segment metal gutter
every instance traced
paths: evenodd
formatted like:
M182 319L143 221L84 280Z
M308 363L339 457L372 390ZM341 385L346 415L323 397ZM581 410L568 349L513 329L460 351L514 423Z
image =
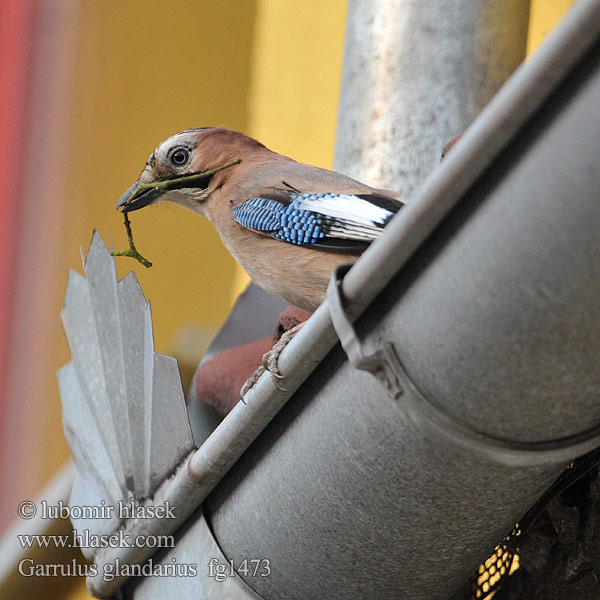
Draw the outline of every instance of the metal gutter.
M385 234L361 258L344 278L342 287L347 316L354 321L406 264L465 195L465 205L482 204L488 190L479 178L501 160L511 162L503 151L511 141L522 151L524 142L516 139L536 118L536 114L597 41L600 34L600 3L595 0L580 0L542 48L518 71L490 103L442 165L426 181L409 205L391 222ZM168 501L178 509L176 521L137 520L125 523L130 535L173 533L201 503L259 435L337 342L327 303L323 304L282 354L279 362L287 391L276 388L270 377L263 377L246 398L248 404L236 406L201 447L184 462L172 479L165 481L152 499L153 506ZM598 442L594 429L583 443L578 437L591 417L572 407L577 418L562 428L567 441L557 441L559 448L543 444L556 438L554 430L545 437L528 439L519 429L513 439L487 421L481 434L500 440L509 454L490 452L474 457L479 469L473 472L478 483L502 476L504 490L490 484L490 493L479 506L478 519L464 513L465 539L456 541L471 544L463 559L470 565L480 551L538 495L568 461ZM226 556L246 555L250 546L261 552L274 552L269 533L273 525L263 519L254 526L255 511L265 504L255 495L253 503L238 504L234 525L226 514L236 495L267 476L289 486L295 482L277 478L277 472L268 469L277 458L268 448L270 442L263 440L257 451L264 464L241 482L226 481L209 505L215 534ZM102 579L104 566L118 559L124 564L145 561L154 551L150 548L108 548L95 556L99 576L87 579L90 592L99 597L110 597L126 578ZM315 572L316 553L294 563L293 548L277 553L279 562L295 566L292 572L280 569L291 598L311 593L306 581L297 582L296 593L289 582L310 568ZM409 468L415 452L425 446L450 478L456 458L445 465L441 449L414 432L413 424L403 416L399 419L412 443L405 447L404 467ZM414 598L429 592L431 571L439 574L445 563L437 556L412 554L413 566L429 565L413 582L408 576L404 592ZM417 487L411 493L436 491L450 496L467 492L454 486L464 481L465 472L452 483L436 474L428 483L413 472L406 473ZM336 376L345 380L351 397L354 385L360 398L371 406L374 400L365 395L364 384L379 394L379 385L341 364L339 355L332 361L339 366ZM291 410L290 419L306 408L305 399L313 396L316 389L328 390L327 395L334 396L330 375L320 370L315 384L308 381ZM425 266L439 258L433 250L423 264L410 266L406 281L412 282ZM409 498L404 498L407 519L413 518L417 535L419 518ZM283 580L272 577L259 592L267 597ZM341 569L326 584L340 587L340 577L347 584L347 570ZM402 364L422 392L425 387L417 370ZM429 405L438 410L448 409L446 399L433 396ZM364 330L374 330L377 338L385 338L390 334L376 322ZM480 533L478 528L484 519L497 519L489 532ZM301 439L290 429L285 438L273 442L291 444ZM439 531L439 546L448 546L451 526L448 531ZM559 177L568 162L559 160L550 176ZM283 453L277 461L290 468L292 454ZM462 414L459 420L469 431L478 429ZM326 504L315 518L315 526L328 515ZM339 568L338 558L322 568ZM399 283L394 294L410 292ZM286 523L298 515L279 514ZM299 510L293 501L285 510L291 512ZM359 582L367 575L362 571L353 578ZM407 569L405 562L400 560L394 568ZM529 469L506 468L516 463ZM536 427L536 435L543 434L544 427ZM449 436L450 446L456 443L456 436ZM311 540L308 528L302 541ZM453 571L448 586L458 577ZM472 219L472 207L464 220ZM345 429L331 435L344 436ZM528 140L535 147L535 134Z

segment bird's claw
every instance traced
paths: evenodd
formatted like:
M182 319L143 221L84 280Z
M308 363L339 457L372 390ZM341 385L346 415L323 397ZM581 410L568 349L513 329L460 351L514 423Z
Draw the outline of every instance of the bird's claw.
M263 355L263 367L270 372L274 380L274 383L277 388L282 391L288 391L277 384L277 381L282 379L285 377L280 372L278 364L279 358L283 350L289 343L300 329L304 322L303 322L282 333L279 339L274 345L270 351Z
M278 362L280 351L276 352L272 350L263 356L263 368L271 373L272 377L276 379L283 379L284 377L280 372L278 366Z
M242 387L240 391L240 399L243 404L246 404L244 397L246 393L248 393L256 383L260 377L266 370L264 366L259 366L255 371L246 381Z
M278 360L281 353L286 344L280 346L281 338L272 348L272 349L263 355L263 360L262 371L269 371L273 379L273 383L278 390L283 391L287 391L277 383L277 382L285 377L281 374L278 367Z
M279 385L278 381L282 380L285 376L279 371L278 362L280 354L300 329L305 322L302 322L282 334L279 339L274 345L271 350L264 354L262 364L243 385L240 392L240 399L245 404L244 396L256 383L260 377L265 371L269 371L273 379L273 383L278 390L284 392L289 391Z

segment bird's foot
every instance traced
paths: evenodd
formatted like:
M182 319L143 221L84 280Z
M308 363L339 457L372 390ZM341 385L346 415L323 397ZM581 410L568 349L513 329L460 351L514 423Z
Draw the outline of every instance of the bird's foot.
M278 381L284 378L279 369L278 363L280 355L284 349L303 326L305 322L301 322L283 333L274 345L271 350L263 355L263 368L269 371L274 380L275 386L282 391L287 391L278 384Z
M270 372L275 386L281 391L288 391L279 385L278 381L284 378L279 370L278 361L281 353L291 340L298 332L305 323L301 322L282 334L270 350L263 355L263 363L244 384L240 391L240 400L245 403L244 398L245 394L254 386L262 374L266 371Z
M264 366L259 366L254 372L246 381L243 385L240 391L240 399L242 403L246 404L244 397L256 383L260 377L266 370Z

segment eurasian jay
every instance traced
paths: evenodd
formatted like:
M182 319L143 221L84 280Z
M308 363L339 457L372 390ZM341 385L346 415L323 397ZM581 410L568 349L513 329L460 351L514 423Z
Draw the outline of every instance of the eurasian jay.
M150 156L137 182L124 193L117 206L124 212L136 210L162 200L168 200L191 209L207 217L216 229L229 252L256 283L274 296L309 311L314 311L324 299L331 274L338 265L355 261L368 245L381 234L388 221L404 205L397 193L373 188L339 173L300 163L270 150L259 142L238 132L222 128L205 127L183 131L162 142ZM197 175L229 164L233 165L205 177Z

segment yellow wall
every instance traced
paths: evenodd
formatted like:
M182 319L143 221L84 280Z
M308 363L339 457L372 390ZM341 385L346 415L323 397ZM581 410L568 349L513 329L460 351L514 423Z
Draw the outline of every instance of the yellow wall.
M306 161L331 167L342 53L346 0L335 0L324 4L316 0L261 1L179 2L176 12L160 2L137 0L120 3L105 1L83 4L79 36L77 98L73 121L62 254L65 262L63 286L58 286L61 303L68 266L81 272L80 246L87 250L93 227L98 229L108 244L111 232L117 249L127 245L121 215L113 209L122 192L136 179L147 157L160 140L186 127L221 124L247 132L275 149ZM247 279L222 246L217 235L207 221L176 206L162 205L131 215L135 241L141 252L155 263L149 270L126 258L116 260L120 278L133 269L152 305L157 351L170 353L180 330L193 323L216 329L226 316L238 292ZM69 360L59 323L55 330L61 365ZM57 418L53 436L61 427Z
M576 0L531 0L529 29L528 34L527 53L529 54L534 51L547 35L554 27L575 1Z
M186 127L223 124L245 130L248 123L247 99L256 4L252 1L221 0L217 3L181 0L174 11L168 3L144 0L112 1L82 2L79 15L74 109L69 132L68 165L60 253L62 268L49 314L53 324L56 351L47 370L48 414L45 445L57 451L41 453L44 473L51 473L69 454L63 440L59 400L54 371L70 360L58 316L63 303L68 267L82 272L80 246L87 252L93 228L98 229L107 244L111 233L117 248L128 246L121 216L114 208L119 197L136 179L149 154L162 139ZM136 246L155 263L150 270L125 257L117 260L119 278L133 269L152 304L156 349L171 354L178 332L189 323L198 323L213 332L225 318L231 305L231 284L236 266L207 222L173 206L161 206L131 216Z

